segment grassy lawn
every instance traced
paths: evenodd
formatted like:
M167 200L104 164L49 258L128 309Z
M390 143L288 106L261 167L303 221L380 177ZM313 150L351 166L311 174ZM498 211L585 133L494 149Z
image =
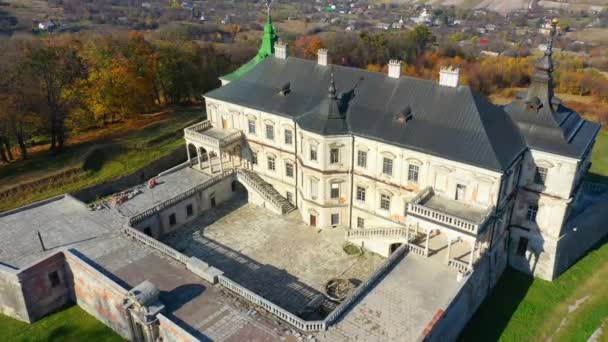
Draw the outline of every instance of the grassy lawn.
M460 341L543 341L550 337L555 341L586 341L608 316L608 243L591 252L553 282L536 279L512 269L508 268L497 286L481 306L460 337ZM608 329L603 330L608 334Z
M604 130L605 131L601 131L597 138L592 155L592 166L590 170L588 178L591 180L605 183L608 182L608 131Z
M30 159L25 161L20 161L0 168L0 186L5 185L15 184L17 179L34 179L49 170L56 170L83 162L83 156L94 144L103 144L103 155L93 160L94 164L85 177L77 181L65 184L58 184L42 192L29 193L9 203L0 203L0 211L12 209L36 201L65 193L74 191L134 172L139 169L167 154L184 143L183 136L179 134L170 134L192 123L202 120L201 112L194 111L172 114L170 119L155 123L112 139L104 139L100 141L93 140L67 147L63 153L57 156L51 157L47 151L39 152ZM159 140L159 136L164 138Z
M0 328L1 340L14 342L27 341L94 341L98 342L125 341L120 336L77 306L73 306L46 317L37 322L30 324L25 323L0 315Z

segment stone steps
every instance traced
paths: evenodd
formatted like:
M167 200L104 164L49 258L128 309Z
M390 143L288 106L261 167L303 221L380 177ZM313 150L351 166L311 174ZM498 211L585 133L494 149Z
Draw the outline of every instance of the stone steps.
M288 200L284 197L270 184L266 182L258 175L254 172L242 169L239 169L238 172L240 180L248 184L265 198L270 199L272 203L278 206L283 214L286 214L296 209Z

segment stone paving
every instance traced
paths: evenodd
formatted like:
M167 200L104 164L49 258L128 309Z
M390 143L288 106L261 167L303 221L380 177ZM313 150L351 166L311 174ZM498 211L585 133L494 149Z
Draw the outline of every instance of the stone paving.
M438 310L445 310L452 299L458 292L461 285L456 278L457 272L449 267L413 254L407 254L393 269L334 326L330 327L328 331L317 334L318 340L331 342L350 341L416 341Z
M295 314L299 314L314 297L324 292L325 285L330 278L339 277L364 281L384 261L381 257L366 253L361 256L349 256L342 249L345 232L342 228L319 230L308 227L301 220L297 211L284 216L278 216L267 210L246 203L245 198L225 204L207 213L163 241L189 256L195 256L224 271L229 278ZM331 310L334 306L326 302L325 309ZM320 317L306 317L312 319Z

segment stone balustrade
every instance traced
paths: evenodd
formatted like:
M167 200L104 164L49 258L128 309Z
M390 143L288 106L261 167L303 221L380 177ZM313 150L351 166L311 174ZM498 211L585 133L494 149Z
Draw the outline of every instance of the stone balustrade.
M229 169L218 175L193 188L166 201L161 203L158 205L132 217L129 220L129 225L133 226L134 225L155 214L160 212L166 208L170 207L193 195L198 192L202 191L218 183L226 177L231 176L235 173L234 169Z
M396 227L394 228L389 228L367 229L351 229L346 231L346 240L358 239L381 238L401 238L405 239L407 236L407 228L401 227Z
M450 259L448 263L448 267L449 266L464 274L471 270L471 269L468 263L461 261L457 259Z
M213 128L212 123L208 120L202 122L184 129L184 135L186 139L195 142L205 145L210 147L221 148L234 142L242 138L242 131L236 131L224 137L220 138L215 137L205 134L204 132L209 129Z

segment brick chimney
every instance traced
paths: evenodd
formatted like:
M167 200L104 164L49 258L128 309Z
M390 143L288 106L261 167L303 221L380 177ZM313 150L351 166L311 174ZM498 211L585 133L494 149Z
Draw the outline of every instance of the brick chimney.
M459 83L459 80L460 72L458 68L454 68L451 66L447 66L449 67L442 67L440 70L440 78L439 83L441 86L452 87L458 87Z
M277 41L279 42L275 43L274 50L275 57L279 59L287 59L287 44L282 42L283 41Z
M401 69L402 63L401 61L393 59L389 61L388 68L388 76L391 78L400 78L401 74Z
M324 48L322 48L317 51L318 57L318 64L323 66L327 66L328 62L328 50Z

